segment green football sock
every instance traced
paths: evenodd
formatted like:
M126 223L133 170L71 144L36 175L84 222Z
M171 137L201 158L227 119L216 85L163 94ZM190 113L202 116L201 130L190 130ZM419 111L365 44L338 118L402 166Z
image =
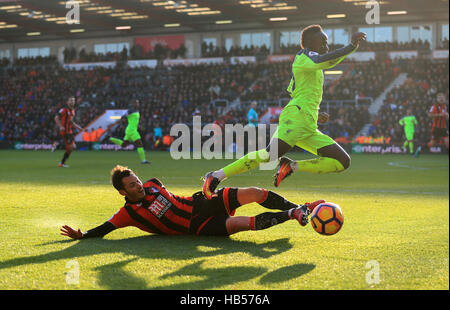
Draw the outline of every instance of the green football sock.
M269 161L270 157L269 153L264 149L262 150L251 152L223 168L223 172L225 173L226 177L230 177L256 168L262 163L265 163Z
M319 174L326 173L340 172L345 170L343 165L337 160L332 158L326 157L319 157L314 159L297 161L294 170L307 172Z
M123 142L122 140L116 138L110 137L109 139L111 142L120 146L122 146Z
M406 140L403 145L403 148L406 148L407 147L409 142Z
M409 148L410 154L413 154L414 152L414 146L413 142L409 142Z
M142 162L146 160L145 151L143 147L138 147L137 150L139 157Z

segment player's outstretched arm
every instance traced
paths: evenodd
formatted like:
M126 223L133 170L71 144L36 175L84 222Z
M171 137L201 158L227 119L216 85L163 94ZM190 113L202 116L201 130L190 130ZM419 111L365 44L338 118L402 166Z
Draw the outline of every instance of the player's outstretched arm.
M105 223L84 233L80 230L81 229L76 230L67 225L62 226L60 230L61 230L61 235L63 235L71 238L77 240L83 239L90 238L102 237L114 230L117 228L110 222L105 222Z
M351 43L346 46L324 54L319 54L315 52L309 51L306 55L310 61L294 61L293 65L293 69L316 70L322 70L331 68L335 66L356 50L359 46L359 43L366 40L366 34L362 32L357 32L352 35Z

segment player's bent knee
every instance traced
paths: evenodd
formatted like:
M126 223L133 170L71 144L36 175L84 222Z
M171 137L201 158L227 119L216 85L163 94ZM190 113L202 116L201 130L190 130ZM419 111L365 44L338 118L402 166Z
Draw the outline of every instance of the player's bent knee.
M250 187L246 188L240 188L238 191L237 196L238 202L242 205L248 204L250 203L262 201L266 195L266 190L256 187Z
M343 161L340 161L342 165L344 168L344 170L346 170L350 167L351 163L351 159L350 156L346 156L341 160Z
M251 187L250 190L250 194L252 198L253 201L257 202L262 200L266 194L266 191L260 188L256 187Z

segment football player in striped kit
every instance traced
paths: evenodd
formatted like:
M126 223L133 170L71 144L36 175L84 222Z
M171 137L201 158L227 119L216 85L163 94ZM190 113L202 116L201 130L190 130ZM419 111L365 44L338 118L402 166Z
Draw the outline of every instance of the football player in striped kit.
M74 122L73 119L75 115L75 111L74 107L76 101L74 95L68 98L65 107L60 109L58 113L55 117L55 121L59 128L60 134L64 141L65 145L65 152L62 159L57 166L67 168L70 167L65 163L76 146L74 140L73 127L76 127L79 131L83 131L83 128Z
M67 225L61 226L61 234L74 239L83 239L95 237L102 237L116 229L133 226L149 233L168 235L205 235L228 236L241 231L256 230L262 230L282 223L292 219L297 220L304 227L308 222L308 217L315 207L325 200L320 200L302 205L298 205L269 190L254 187L242 188L234 188L230 187L222 188L209 200L205 197L201 191L189 196L179 196L168 191L159 179L153 178L144 183L139 178L130 168L117 165L111 172L112 183L118 192L125 197L125 205L103 224L86 232L82 232L80 228L76 230ZM267 212L254 216L234 216L236 209L241 206L255 202L268 209L281 210L277 212Z

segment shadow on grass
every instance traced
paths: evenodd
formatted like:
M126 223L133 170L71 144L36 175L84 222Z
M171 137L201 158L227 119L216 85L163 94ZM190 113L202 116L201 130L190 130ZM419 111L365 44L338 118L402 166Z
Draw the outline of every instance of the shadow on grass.
M260 283L263 284L277 283L287 281L301 276L310 272L315 268L315 264L295 264L295 265L283 267L269 273L265 275L260 279Z
M42 244L38 246L74 244L64 249L34 256L15 258L0 262L0 269L10 268L32 264L39 264L66 259L72 259L100 254L112 254L117 253L136 256L135 258L104 265L95 268L99 273L98 284L109 289L210 289L218 286L227 285L255 278L265 273L267 269L263 267L244 266L230 267L204 268L202 264L204 260L187 265L172 273L164 274L159 278L163 280L170 277L185 276L195 276L202 277L201 280L162 286L148 287L146 281L123 269L127 264L138 259L161 259L186 260L238 253L245 253L260 258L268 258L282 253L292 248L288 238L283 238L259 244L255 242L234 240L229 238L219 237L171 236L149 235L118 240L98 239L91 239L80 241L67 240L55 241ZM314 268L301 265L281 268L280 272L275 271L263 276L262 283L278 282L298 276L308 272ZM287 278L282 275L286 272Z

